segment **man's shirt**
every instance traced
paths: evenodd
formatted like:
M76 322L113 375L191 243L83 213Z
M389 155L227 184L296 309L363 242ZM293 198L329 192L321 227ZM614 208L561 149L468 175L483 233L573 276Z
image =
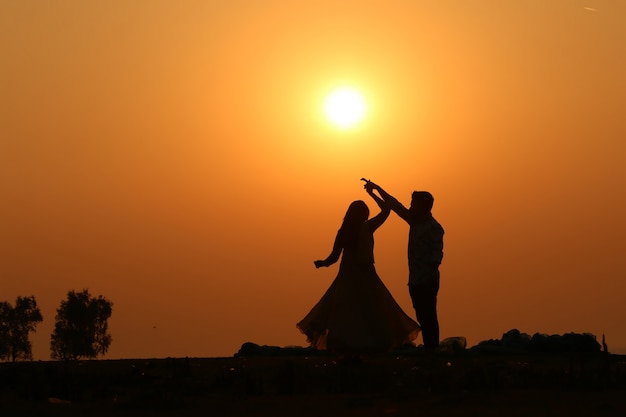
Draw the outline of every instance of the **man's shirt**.
M438 267L443 258L443 241L444 229L431 215L419 222L413 219L409 210L396 199L390 196L388 200L389 207L408 223L410 227L409 234L408 252L409 274L409 285L415 285L439 279L439 274Z
M424 221L420 222L412 222L410 225L408 249L409 273L409 285L421 284L431 279L437 279L432 274L438 275L438 265L442 262L443 256L443 242L444 228L431 216Z

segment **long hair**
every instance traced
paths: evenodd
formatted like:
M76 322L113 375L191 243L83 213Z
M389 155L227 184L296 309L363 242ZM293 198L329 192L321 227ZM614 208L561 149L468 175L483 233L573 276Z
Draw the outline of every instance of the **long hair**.
M344 247L352 247L356 246L360 225L369 219L369 209L365 202L361 200L357 200L352 202L348 208L344 217L342 225L339 232L341 236L342 242Z

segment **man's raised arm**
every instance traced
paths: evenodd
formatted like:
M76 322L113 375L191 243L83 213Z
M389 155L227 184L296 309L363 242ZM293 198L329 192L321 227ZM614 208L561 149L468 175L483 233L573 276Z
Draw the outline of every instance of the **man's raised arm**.
M401 203L394 197L388 193L381 187L377 184L369 180L363 179L365 182L364 188L369 192L373 190L376 190L380 196L388 206L394 212L408 223L410 223L410 217L409 210Z

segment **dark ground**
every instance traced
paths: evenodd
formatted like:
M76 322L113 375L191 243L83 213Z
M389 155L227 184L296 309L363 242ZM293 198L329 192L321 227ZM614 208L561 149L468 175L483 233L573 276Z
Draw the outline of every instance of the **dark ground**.
M595 353L540 354L503 352L493 353L464 351L427 357L424 353L408 355L384 355L366 358L356 363L344 363L332 355L260 356L217 358L186 358L143 360L99 360L67 363L47 362L0 363L0 417L27 416L280 416L512 416L626 416L626 356Z

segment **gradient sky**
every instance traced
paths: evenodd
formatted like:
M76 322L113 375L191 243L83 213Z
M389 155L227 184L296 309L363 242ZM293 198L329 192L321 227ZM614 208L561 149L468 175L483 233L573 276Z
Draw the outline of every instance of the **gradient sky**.
M45 319L32 337L35 359L48 359L55 312L69 290L87 289L114 302L110 330L114 340L105 358L197 357L232 356L245 341L280 346L307 344L295 326L329 287L339 268L315 269L312 261L327 256L348 204L362 198L374 209L358 178L369 177L408 205L412 190L427 189L435 195L434 214L446 230L439 308L442 337L465 336L470 346L515 328L527 333L588 332L605 337L612 352L626 352L626 195L624 188L626 177L626 0L599 0L251 1L0 1L0 300L14 302L17 296L35 295ZM404 310L414 317L408 296L406 251L408 227L393 214L376 234L376 267L382 279ZM323 119L322 100L333 87L347 84L359 89L368 99L369 114L355 131L337 131Z

